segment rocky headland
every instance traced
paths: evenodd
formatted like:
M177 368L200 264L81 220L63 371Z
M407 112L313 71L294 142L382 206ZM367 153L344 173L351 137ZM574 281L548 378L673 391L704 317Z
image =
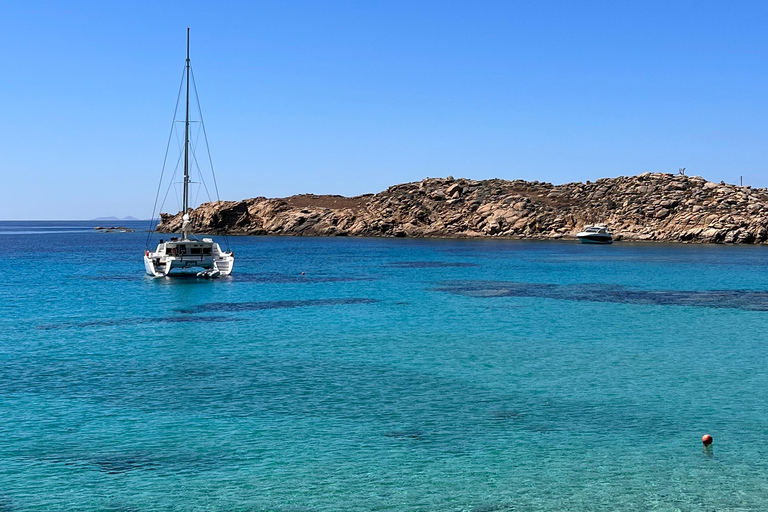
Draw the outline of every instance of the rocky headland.
M279 199L260 198L205 203L190 212L193 231L202 233L248 235L355 236L544 239L571 238L586 225L605 224L614 234L614 239L675 242L724 243L764 243L768 241L768 190L706 181L700 177L646 172L637 176L599 179L595 182L555 185L535 181L477 180L446 178L428 178L418 182L395 185L380 193L351 197L305 194ZM180 212L174 215L162 214L158 232L176 232L181 228Z

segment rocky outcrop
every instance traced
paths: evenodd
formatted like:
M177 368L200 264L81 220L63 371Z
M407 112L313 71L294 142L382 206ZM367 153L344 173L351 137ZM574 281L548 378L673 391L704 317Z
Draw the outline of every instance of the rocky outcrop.
M392 186L381 193L354 197L302 195L281 199L256 198L239 201L205 203L189 213L195 232L219 234L268 235L424 237L491 237L545 239L572 237L586 225L605 224L613 231L615 239L717 243L762 243L768 240L768 190L709 182L702 178L658 173L646 173L637 176L600 179L595 182L555 185L539 182L437 178ZM180 230L182 216L162 214L158 231L173 232Z
M115 227L116 226L110 227L98 226L93 229L100 232L112 233L113 232L120 232L124 233L133 232L136 230L126 227L119 226Z

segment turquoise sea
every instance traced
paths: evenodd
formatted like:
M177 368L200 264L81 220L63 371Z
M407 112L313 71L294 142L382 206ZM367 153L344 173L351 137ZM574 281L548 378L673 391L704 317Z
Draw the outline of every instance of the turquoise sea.
M137 233L97 233L92 222L1 222L0 231L4 268L0 282L0 511L474 511L768 511L768 247L614 243L611 247L569 242L262 237L229 237L237 260L233 277L211 281L193 278L152 279L144 275L145 223L129 223ZM715 438L711 449L704 449L700 438L707 432Z

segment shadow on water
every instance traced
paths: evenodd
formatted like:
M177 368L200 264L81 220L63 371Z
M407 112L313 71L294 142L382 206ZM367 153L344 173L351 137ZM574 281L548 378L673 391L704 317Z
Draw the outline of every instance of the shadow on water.
M98 320L81 322L65 322L57 324L44 324L36 326L38 330L49 330L79 328L96 327L105 327L127 325L152 324L169 324L186 323L203 322L207 323L222 322L231 322L242 321L242 319L218 316L178 316L174 317L146 318L133 318L102 320Z
M181 313L224 312L236 312L281 309L290 309L302 307L329 306L347 305L370 304L376 303L377 299L363 298L337 298L334 299L292 300L249 302L217 303L210 303L204 304L187 309L183 309L177 310Z
M146 282L164 286L189 285L199 285L215 283L231 283L235 279L231 276L222 276L214 279L210 279L201 277L197 277L196 272L182 272L178 273L175 273L170 276L158 277L153 277L148 275L144 275L143 278Z
M744 290L714 290L692 291L664 290L641 290L618 285L593 284L583 285L568 285L487 281L451 281L441 283L432 290L470 297L481 298L506 297L530 297L585 302L597 302L642 305L667 305L727 309L737 309L749 311L768 311L768 292Z

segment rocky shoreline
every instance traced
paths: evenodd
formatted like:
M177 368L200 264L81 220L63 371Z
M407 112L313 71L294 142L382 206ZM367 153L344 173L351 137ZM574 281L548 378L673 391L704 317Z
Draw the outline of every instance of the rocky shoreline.
M572 238L587 224L605 224L613 231L615 240L636 240L709 243L766 243L768 239L768 190L706 181L701 177L655 173L645 173L637 176L599 179L595 182L555 185L535 181L477 180L446 178L428 178L418 182L395 185L380 193L351 197L306 194L279 199L260 198L205 203L190 212L193 230L200 233L250 235L353 236L546 239ZM182 224L180 212L174 215L162 214L158 232L178 232Z

